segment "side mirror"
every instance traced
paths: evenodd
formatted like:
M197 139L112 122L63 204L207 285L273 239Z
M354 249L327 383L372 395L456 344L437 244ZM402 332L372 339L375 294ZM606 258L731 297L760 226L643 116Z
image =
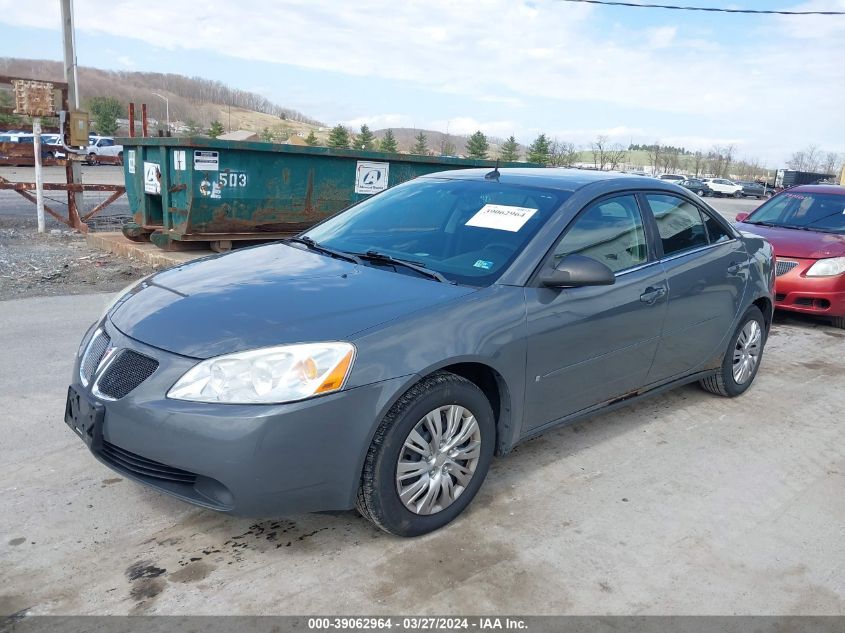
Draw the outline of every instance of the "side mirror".
M541 273L539 280L543 286L553 288L575 287L605 285L611 285L615 283L615 275L609 267L591 258L581 255L571 254L562 259L555 268Z
M742 212L737 214L735 218L736 222L743 222L748 218L750 214L746 212Z

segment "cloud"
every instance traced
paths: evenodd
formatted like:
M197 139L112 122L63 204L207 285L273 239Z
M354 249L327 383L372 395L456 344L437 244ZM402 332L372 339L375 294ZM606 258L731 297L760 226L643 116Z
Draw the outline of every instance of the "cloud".
M191 50L368 78L373 91L373 109L379 108L378 81L405 82L417 92L436 95L443 104L455 96L485 104L483 116L450 119L450 131L467 134L477 129L502 137L514 132L532 139L538 125L571 132L574 139L602 130L617 131L620 139L642 132L645 138L688 137L693 129L700 138L744 139L770 147L787 144L791 149L812 142L827 147L845 146L845 126L840 125L845 79L845 20L834 18L740 18L748 27L740 39L707 32L695 19L636 8L638 20L609 27L608 9L544 0L478 0L472 3L449 0L360 0L339 10L336 0L239 1L235 10L230 0L205 0L200 10L189 0L144 0L142 21L138 3L127 0L75 0L77 31L91 37L103 33L144 42L145 46L172 51ZM0 0L0 23L59 29L58 2L45 0L26 3ZM388 100L382 106L395 113L353 118L347 124L379 126L424 125L431 114L411 109L404 113ZM803 0L789 9L845 9L845 0ZM736 16L719 16L727 26L740 24ZM639 15L652 21L643 28ZM449 121L436 115L441 128Z

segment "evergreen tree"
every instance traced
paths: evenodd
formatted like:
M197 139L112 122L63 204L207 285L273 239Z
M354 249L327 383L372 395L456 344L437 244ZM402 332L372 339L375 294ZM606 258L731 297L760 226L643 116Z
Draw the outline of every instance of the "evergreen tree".
M374 150L376 140L375 137L367 125L363 124L360 129L360 132L355 139L354 148L364 150Z
M416 142L413 147L411 151L412 154L423 155L428 155L429 153L427 143L427 138L424 132L420 131L415 137Z
M328 142L328 146L334 148L349 149L350 141L349 133L343 125L339 124L330 131Z
M546 135L541 133L528 148L527 153L527 158L529 162L533 162L540 163L544 165L548 164L550 160L550 142Z
M385 134L380 143L380 149L382 152L397 153L398 151L398 146L396 138L391 129L388 129Z
M208 131L208 135L212 138L216 138L225 132L222 123L214 119L211 124Z
M489 146L486 136L479 130L470 136L466 144L467 155L471 158L482 159L486 159Z
M267 127L264 127L260 135L260 139L265 142L272 143L274 139L274 132Z
M314 146L318 145L318 139L313 129L311 129L305 139L305 142L310 146Z
M197 136L202 134L203 130L202 126L199 123L192 119L188 119L186 122L186 132L187 136Z
M500 152L500 159L504 162L511 162L518 161L520 157L519 145L516 141L514 136L512 134L501 147Z

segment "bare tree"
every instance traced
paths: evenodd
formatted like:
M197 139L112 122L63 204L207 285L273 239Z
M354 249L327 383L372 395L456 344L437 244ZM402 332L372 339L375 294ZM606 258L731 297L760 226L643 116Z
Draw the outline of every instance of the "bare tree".
M612 171L619 169L620 165L625 161L626 156L626 152L622 144L616 143L609 148L606 152L607 161L609 170Z
M559 141L556 137L550 144L550 160L549 165L563 167L571 167L578 161L579 153L574 143Z
M702 151L698 150L693 154L694 176L698 177L702 171L704 164L704 155Z
M650 164L653 169L653 173L656 174L659 170L659 164L661 159L662 153L662 149L658 140L653 145L647 148L647 154Z
M787 167L794 170L799 171L815 172L818 171L822 158L818 146L811 145L803 150L793 153L789 161L787 161Z
M827 152L822 163L822 167L821 171L827 174L839 175L840 170L840 155L834 152Z
M606 153L609 140L607 136L599 135L591 145L594 165L598 170L603 170L606 163Z

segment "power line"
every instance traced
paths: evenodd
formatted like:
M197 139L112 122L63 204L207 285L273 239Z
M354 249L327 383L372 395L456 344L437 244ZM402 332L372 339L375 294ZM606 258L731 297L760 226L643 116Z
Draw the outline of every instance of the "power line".
M691 6L628 2L611 0L558 0L564 2L593 4L597 5L614 6L640 8L652 8L673 10L711 12L718 13L773 15L785 15L792 16L815 15L840 16L845 15L845 11L798 11L776 10L730 9L726 8Z

